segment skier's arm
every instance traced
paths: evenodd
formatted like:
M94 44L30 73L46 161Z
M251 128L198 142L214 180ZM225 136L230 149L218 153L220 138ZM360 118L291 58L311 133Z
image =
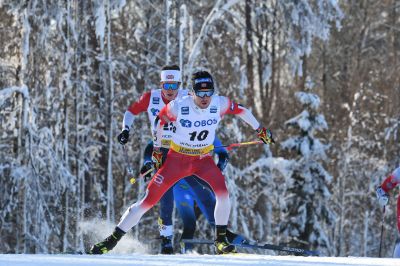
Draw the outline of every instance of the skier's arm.
M215 148L216 147L214 150L218 157L218 161L217 165L220 170L223 171L225 168L229 160L229 156L227 150L223 147L221 147L222 145L221 141L217 138L216 136L213 144Z
M383 190L387 193L394 188L400 183L400 167L397 167L392 173L392 174L385 179L381 186Z
M149 141L145 148L144 153L144 159L143 163L145 166L145 164L150 162L151 164L152 162L152 158L153 146L153 142L151 141Z
M251 112L251 111L240 105L223 96L220 96L221 116L228 114L232 114L237 115L244 121L248 124L255 130L257 131L257 134L260 140L262 140L265 144L269 144L274 143L272 136L272 134L270 130L263 127L260 124Z
M129 130L132 125L134 121L134 116L139 114L143 112L146 112L149 105L150 101L151 92L147 92L142 95L138 101L131 104L128 108L124 115L123 121L123 125L122 130L126 129Z
M400 167L399 167L393 171L392 174L387 177L382 184L382 185L377 188L376 191L377 198L380 205L383 206L387 205L389 201L389 195L388 193L400 183Z
M152 152L153 154L153 142L151 141L149 141L144 151L144 160L143 165L140 170L140 174L143 175L144 175L145 180L148 178L150 178L152 174L152 171L148 171L153 169Z
M239 116L240 118L248 124L255 130L257 130L260 126L260 124L251 112L251 111L239 104L232 101L226 97L222 96L220 96L221 108L221 116L222 116L226 114L231 114Z
M134 121L134 115L136 115L147 110L150 100L151 92L145 92L147 93L143 94L139 101L135 102L129 106L128 110L125 112L123 120L122 131L117 137L119 143L123 145L127 143L129 139L129 131Z
M176 121L177 116L178 112L178 107L175 101L173 100L165 106L164 106L156 117L154 121L154 128L153 137L154 137L153 141L153 145L154 149L159 149L161 146L162 128L165 123Z

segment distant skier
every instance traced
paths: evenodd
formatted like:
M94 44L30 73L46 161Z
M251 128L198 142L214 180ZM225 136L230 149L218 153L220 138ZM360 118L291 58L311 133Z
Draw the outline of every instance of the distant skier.
M183 224L183 231L180 239L193 239L196 228L196 223L197 217L195 209L195 202L207 221L213 226L215 226L214 214L213 216L216 201L215 196L208 184L193 175L180 180L173 186L173 190L175 205L182 220ZM229 155L225 148L221 147L222 145L221 141L216 137L213 144L215 148L214 151L218 158L217 166L222 172L225 168L229 160ZM152 162L153 143L151 140L146 147L144 153L144 165ZM228 241L235 244L242 243L246 240L244 237L227 230L227 235ZM193 249L193 244L180 241L181 251L184 253ZM144 177L147 178L152 177L150 172Z
M400 166L393 171L391 175L389 175L377 189L376 191L377 197L379 202L382 207L387 205L389 201L389 195L388 193L400 183ZM393 253L393 257L396 258L400 258L400 194L397 199L397 223L398 235L397 239Z
M91 254L103 254L114 248L125 233L138 223L141 217L160 200L162 196L175 183L186 176L195 175L210 185L216 196L216 203L214 213L216 231L215 246L217 254L231 253L236 251L235 246L229 243L226 236L226 232L230 209L230 200L224 177L214 162L210 152L214 149L213 144L217 127L222 117L226 114L232 114L237 115L252 127L256 131L258 136L266 145L273 142L272 135L270 131L260 125L260 124L249 110L223 96L214 95L214 85L212 77L208 72L202 71L193 74L192 80L194 95L186 96L180 99L172 101L161 110L155 122L153 161L161 166L163 154L160 150L162 137L161 126L176 121L172 134L170 149L164 163L153 177L148 186L144 198L127 209L113 233L104 240L91 247Z

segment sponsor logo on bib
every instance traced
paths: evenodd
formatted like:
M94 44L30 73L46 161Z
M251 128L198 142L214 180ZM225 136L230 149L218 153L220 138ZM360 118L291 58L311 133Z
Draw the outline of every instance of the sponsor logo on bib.
M181 111L182 115L188 115L189 113L189 107L181 107Z
M213 119L204 120L200 120L192 122L192 121L184 119L182 119L179 121L182 127L184 127L188 128L192 127L192 124L195 127L201 127L213 125L218 123L217 119L213 118Z
M155 104L159 104L160 100L160 98L158 97L153 97L152 99L152 103Z
M217 120L214 118L215 119L210 119L206 120L196 121L193 123L194 127L198 127L209 126L215 124L217 124Z
M211 106L210 109L210 113L216 113L218 109L217 108L216 106Z
M157 114L161 111L159 109L151 108L151 110L150 110L153 116L157 116Z
M190 120L182 119L181 118L180 122L182 126L183 127L190 128L192 126L192 122Z

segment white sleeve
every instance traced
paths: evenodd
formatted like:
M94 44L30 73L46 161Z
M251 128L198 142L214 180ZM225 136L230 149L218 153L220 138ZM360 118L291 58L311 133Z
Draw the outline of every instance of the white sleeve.
M394 170L392 174L393 176L393 181L397 182L395 183L400 183L400 167L398 167L398 168Z
M179 104L175 101L177 100L172 100L172 101L168 103L168 110L167 108L168 112L167 113L168 117L173 119L177 117L179 110Z
M254 116L251 111L241 105L236 103L232 101L228 98L224 96L220 96L221 115L229 114L233 114L239 116L242 120L248 124L255 130L259 128L260 124Z
M131 127L134 121L134 116L130 111L126 111L124 115L123 121L123 125L122 130L127 129L128 131Z

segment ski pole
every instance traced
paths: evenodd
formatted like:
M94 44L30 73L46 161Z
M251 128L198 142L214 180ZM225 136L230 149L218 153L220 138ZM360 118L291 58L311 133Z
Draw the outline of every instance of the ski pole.
M257 144L260 144L264 143L260 140L256 141L244 142L238 143L234 143L227 145L223 145L215 147L213 148L215 149L220 148L224 148L228 150L229 151L233 149L233 148L245 146Z
M142 178L143 177L154 170L154 168L152 168L148 170L144 173L139 175L139 178ZM130 183L133 184L137 181L136 180L133 176L130 180Z
M136 178L134 177L133 170L129 162L126 149L124 145L123 146L124 155L126 158L127 171L130 178L130 182L131 184L135 184L136 182ZM139 178L141 178L148 174L149 173L154 170L154 168L150 168L150 169L145 172L146 173L140 174Z
M379 249L379 256L381 259L381 253L383 240L384 226L385 211L386 205L384 206L383 207L382 221L381 226L380 240Z
M133 175L133 170L129 162L128 155L126 150L125 145L122 145L123 150L125 158L126 163L126 167L128 175L128 177L132 177L130 179L130 183L133 184L137 181L136 180L133 176L134 174Z
M269 244L263 244L259 245L258 243L231 243L237 247L243 248L254 249L254 250L259 249L264 249L277 251L281 251L289 253L293 253L301 255L310 256L319 256L321 252L314 250L308 250L294 247L277 245ZM210 244L208 245L214 244L214 241L203 239L181 239L183 243L200 244Z

